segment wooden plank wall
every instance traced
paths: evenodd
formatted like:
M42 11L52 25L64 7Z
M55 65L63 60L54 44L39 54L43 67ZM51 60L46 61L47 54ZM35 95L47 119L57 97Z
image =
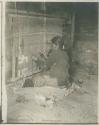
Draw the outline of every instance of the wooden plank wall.
M32 62L31 58L33 55L37 56L40 51L45 51L46 49L46 42L50 41L54 36L58 35L62 36L63 29L64 19L56 18L52 17L48 17L46 18L46 22L44 22L44 17L31 16L27 16L23 14L24 15L17 14L19 15L13 14L9 14L7 15L6 28L6 40L8 48L9 49L7 53L8 65L8 72L10 72L9 78L10 77L16 78L15 77L17 76L14 74L17 74L15 70L16 65L18 65L16 61L16 56L17 58L20 53L19 48L20 44L21 46L22 54L27 57L28 57L28 63L24 66L28 68L28 70L29 72L32 68ZM46 23L46 25L43 24Z

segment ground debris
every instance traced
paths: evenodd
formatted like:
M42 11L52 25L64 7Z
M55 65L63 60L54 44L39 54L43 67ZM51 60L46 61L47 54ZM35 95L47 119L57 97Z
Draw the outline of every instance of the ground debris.
M28 102L28 98L27 100L24 95L18 95L17 99L16 97L16 102L19 103L23 103Z

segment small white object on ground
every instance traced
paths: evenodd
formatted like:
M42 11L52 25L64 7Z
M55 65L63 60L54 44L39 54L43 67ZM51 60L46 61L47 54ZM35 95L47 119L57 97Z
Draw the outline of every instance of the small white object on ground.
M53 97L48 97L48 100L46 96L40 95L35 95L35 100L38 105L47 107L52 108L53 108L54 104L54 97L52 96Z

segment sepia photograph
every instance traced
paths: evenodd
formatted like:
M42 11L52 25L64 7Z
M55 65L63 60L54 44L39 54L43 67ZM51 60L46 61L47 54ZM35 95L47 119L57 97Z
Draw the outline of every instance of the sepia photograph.
M68 124L72 123L76 124L80 123L89 124L96 124L98 120L98 59L98 2L21 2L9 2L11 1L5 3L5 70L5 79L6 102L4 103L6 106L6 110L2 111L5 115L6 123L10 124L15 123L47 123L58 124L64 123ZM1 99L5 98L3 95Z

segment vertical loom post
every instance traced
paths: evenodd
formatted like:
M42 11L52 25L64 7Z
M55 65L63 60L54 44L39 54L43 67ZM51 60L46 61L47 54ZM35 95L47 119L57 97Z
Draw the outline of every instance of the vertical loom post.
M14 37L13 35L12 44L12 80L16 79L15 78L15 69L16 59L15 48L16 50ZM13 23L13 16L12 18L12 25L11 23L12 27L12 34L14 34Z

